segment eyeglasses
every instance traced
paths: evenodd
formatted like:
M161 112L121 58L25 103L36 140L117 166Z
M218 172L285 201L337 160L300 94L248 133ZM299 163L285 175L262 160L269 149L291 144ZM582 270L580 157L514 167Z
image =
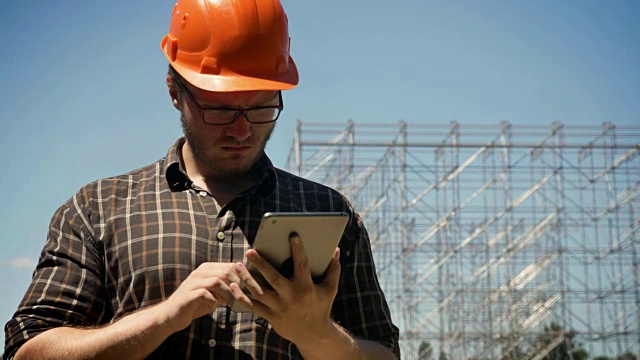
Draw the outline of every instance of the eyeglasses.
M228 107L202 108L191 93L183 83L177 83L190 100L197 108L202 117L203 122L210 125L226 125L234 123L239 117L242 114L249 123L256 124L262 124L274 122L277 120L283 108L283 102L280 90L278 93L278 105L253 107L242 109Z

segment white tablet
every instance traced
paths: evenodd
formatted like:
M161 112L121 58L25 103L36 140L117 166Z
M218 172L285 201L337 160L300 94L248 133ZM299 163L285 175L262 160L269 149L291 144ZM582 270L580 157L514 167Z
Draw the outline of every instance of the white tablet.
M290 234L297 233L303 244L308 258L311 274L315 281L321 280L330 262L334 252L340 241L349 218L348 213L338 212L319 212L315 213L268 213L264 214L256 234L252 247L266 260L286 277L291 277L293 273L293 262L289 239ZM268 288L269 286L257 269L256 270L249 261L247 267L259 284ZM234 301L232 309L237 312L250 311Z

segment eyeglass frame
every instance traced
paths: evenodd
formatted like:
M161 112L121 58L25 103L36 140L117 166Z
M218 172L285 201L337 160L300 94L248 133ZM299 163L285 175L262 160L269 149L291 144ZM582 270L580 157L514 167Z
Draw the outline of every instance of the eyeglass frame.
M202 122L208 125L216 126L221 125L219 126L229 125L235 123L242 114L246 121L252 124L268 124L277 121L284 107L281 90L278 90L278 97L279 103L278 105L262 106L251 107L242 109L230 107L213 107L203 108L188 89L182 82L176 82L177 84L189 98L191 102L195 105L201 117ZM210 123L205 121L204 112L210 110L236 111L233 118L230 122L222 123ZM264 122L255 122L249 119L247 115L247 111L254 110L258 110L261 109L277 109L278 112L273 120Z

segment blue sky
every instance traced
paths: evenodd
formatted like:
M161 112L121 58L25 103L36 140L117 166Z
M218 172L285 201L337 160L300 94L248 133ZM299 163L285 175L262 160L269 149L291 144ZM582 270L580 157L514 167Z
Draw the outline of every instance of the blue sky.
M570 125L599 125L608 120L619 126L640 124L640 30L638 1L490 1L342 1L332 0L309 2L282 0L290 20L291 51L300 71L300 87L284 94L285 109L267 150L276 165L284 166L297 119L318 122L374 122L447 123L454 119L463 124L498 124L505 120L515 124L551 124L554 120ZM116 175L147 164L164 155L181 132L177 112L171 107L164 83L167 63L158 46L168 27L173 1L92 2L73 0L50 2L24 0L3 2L0 17L4 32L0 54L0 118L5 127L0 133L1 171L0 201L4 204L0 218L0 321L3 325L14 311L28 285L31 273L43 244L52 212L84 184L101 177Z

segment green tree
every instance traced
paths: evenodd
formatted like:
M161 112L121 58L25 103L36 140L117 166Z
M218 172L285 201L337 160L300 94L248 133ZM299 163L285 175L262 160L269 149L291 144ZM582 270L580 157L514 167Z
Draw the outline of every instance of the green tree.
M520 347L516 347L510 351L506 353L501 354L502 358L507 359L513 360L518 359L518 360L523 359L528 359L531 357L527 355L527 353L521 350Z
M593 359L594 360L638 360L638 356L630 352L627 352L620 355L618 355L615 359L611 357L605 356L598 356Z
M585 360L589 359L589 354L584 348L580 347L579 347L572 350L573 359L576 360Z
M616 358L616 360L638 360L639 358L634 353L630 352L626 352Z
M419 347L418 352L418 359L421 360L432 360L433 358L433 349L428 341L422 341Z
M543 359L546 360L589 360L589 354L585 349L580 346L576 347L576 344L573 340L577 333L573 330L566 331L559 324L552 322L549 326L545 326L543 334L539 337L537 346L534 347L538 351L545 349L556 340L560 336L562 336L562 341L555 346Z

